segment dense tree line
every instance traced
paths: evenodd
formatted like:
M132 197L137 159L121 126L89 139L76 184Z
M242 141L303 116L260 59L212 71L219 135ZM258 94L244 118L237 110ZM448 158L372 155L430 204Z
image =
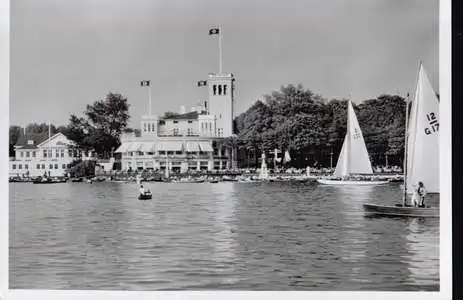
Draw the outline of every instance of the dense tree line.
M300 86L288 85L256 102L245 112L236 117L234 121L236 136L228 139L227 144L237 148L240 165L249 165L258 166L258 160L263 150L270 155L276 148L283 153L288 149L292 159L289 165L297 167L314 166L330 166L332 152L333 166L335 166L346 133L347 113L347 99L334 99L328 100ZM405 104L404 97L389 95L382 95L377 98L364 101L358 105L353 104L366 144L373 165L385 165L386 153L388 157L388 164L401 165L404 152Z

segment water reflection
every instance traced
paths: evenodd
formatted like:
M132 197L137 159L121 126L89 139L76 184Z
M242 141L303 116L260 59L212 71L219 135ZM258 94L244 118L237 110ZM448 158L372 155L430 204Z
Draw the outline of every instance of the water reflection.
M408 221L408 225L407 246L409 254L408 263L408 269L410 272L409 281L414 285L418 286L424 290L430 289L439 283L439 233L437 224L438 220L434 219L419 219L415 218Z
M214 235L215 258L218 262L227 263L233 262L236 255L235 251L236 243L234 237L233 227L232 226L235 222L234 216L235 212L235 199L233 196L235 184L225 183L223 184L219 184L213 185L212 192L215 196L216 211L215 218L217 226L218 227Z

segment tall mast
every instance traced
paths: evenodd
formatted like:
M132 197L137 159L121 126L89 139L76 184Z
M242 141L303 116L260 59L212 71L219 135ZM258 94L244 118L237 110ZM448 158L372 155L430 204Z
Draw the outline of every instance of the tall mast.
M407 96L405 100L406 104L406 108L405 127L405 139L404 160L404 187L403 202L403 206L405 207L407 200L407 175L408 155L408 124L409 98L409 93L407 93Z

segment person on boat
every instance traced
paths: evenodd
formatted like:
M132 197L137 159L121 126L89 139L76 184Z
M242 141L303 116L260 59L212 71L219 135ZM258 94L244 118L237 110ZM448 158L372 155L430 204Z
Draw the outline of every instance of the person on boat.
M144 195L143 196L147 193L147 190L142 186L144 185L140 185L140 195Z
M416 190L416 192L418 199L418 207L423 207L425 206L424 201L424 197L425 199L426 191L423 182L420 181Z

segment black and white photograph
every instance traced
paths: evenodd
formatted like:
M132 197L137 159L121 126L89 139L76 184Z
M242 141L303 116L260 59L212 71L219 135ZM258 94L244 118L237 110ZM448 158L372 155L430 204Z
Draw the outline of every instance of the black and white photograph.
M443 196L442 132L449 122L441 123L441 102L449 102L448 91L443 89L440 56L440 0L290 0L286 1L138 0L16 0L10 2L9 77L9 127L8 194L8 290L107 291L225 291L396 292L437 293L442 291L442 232L450 200Z

